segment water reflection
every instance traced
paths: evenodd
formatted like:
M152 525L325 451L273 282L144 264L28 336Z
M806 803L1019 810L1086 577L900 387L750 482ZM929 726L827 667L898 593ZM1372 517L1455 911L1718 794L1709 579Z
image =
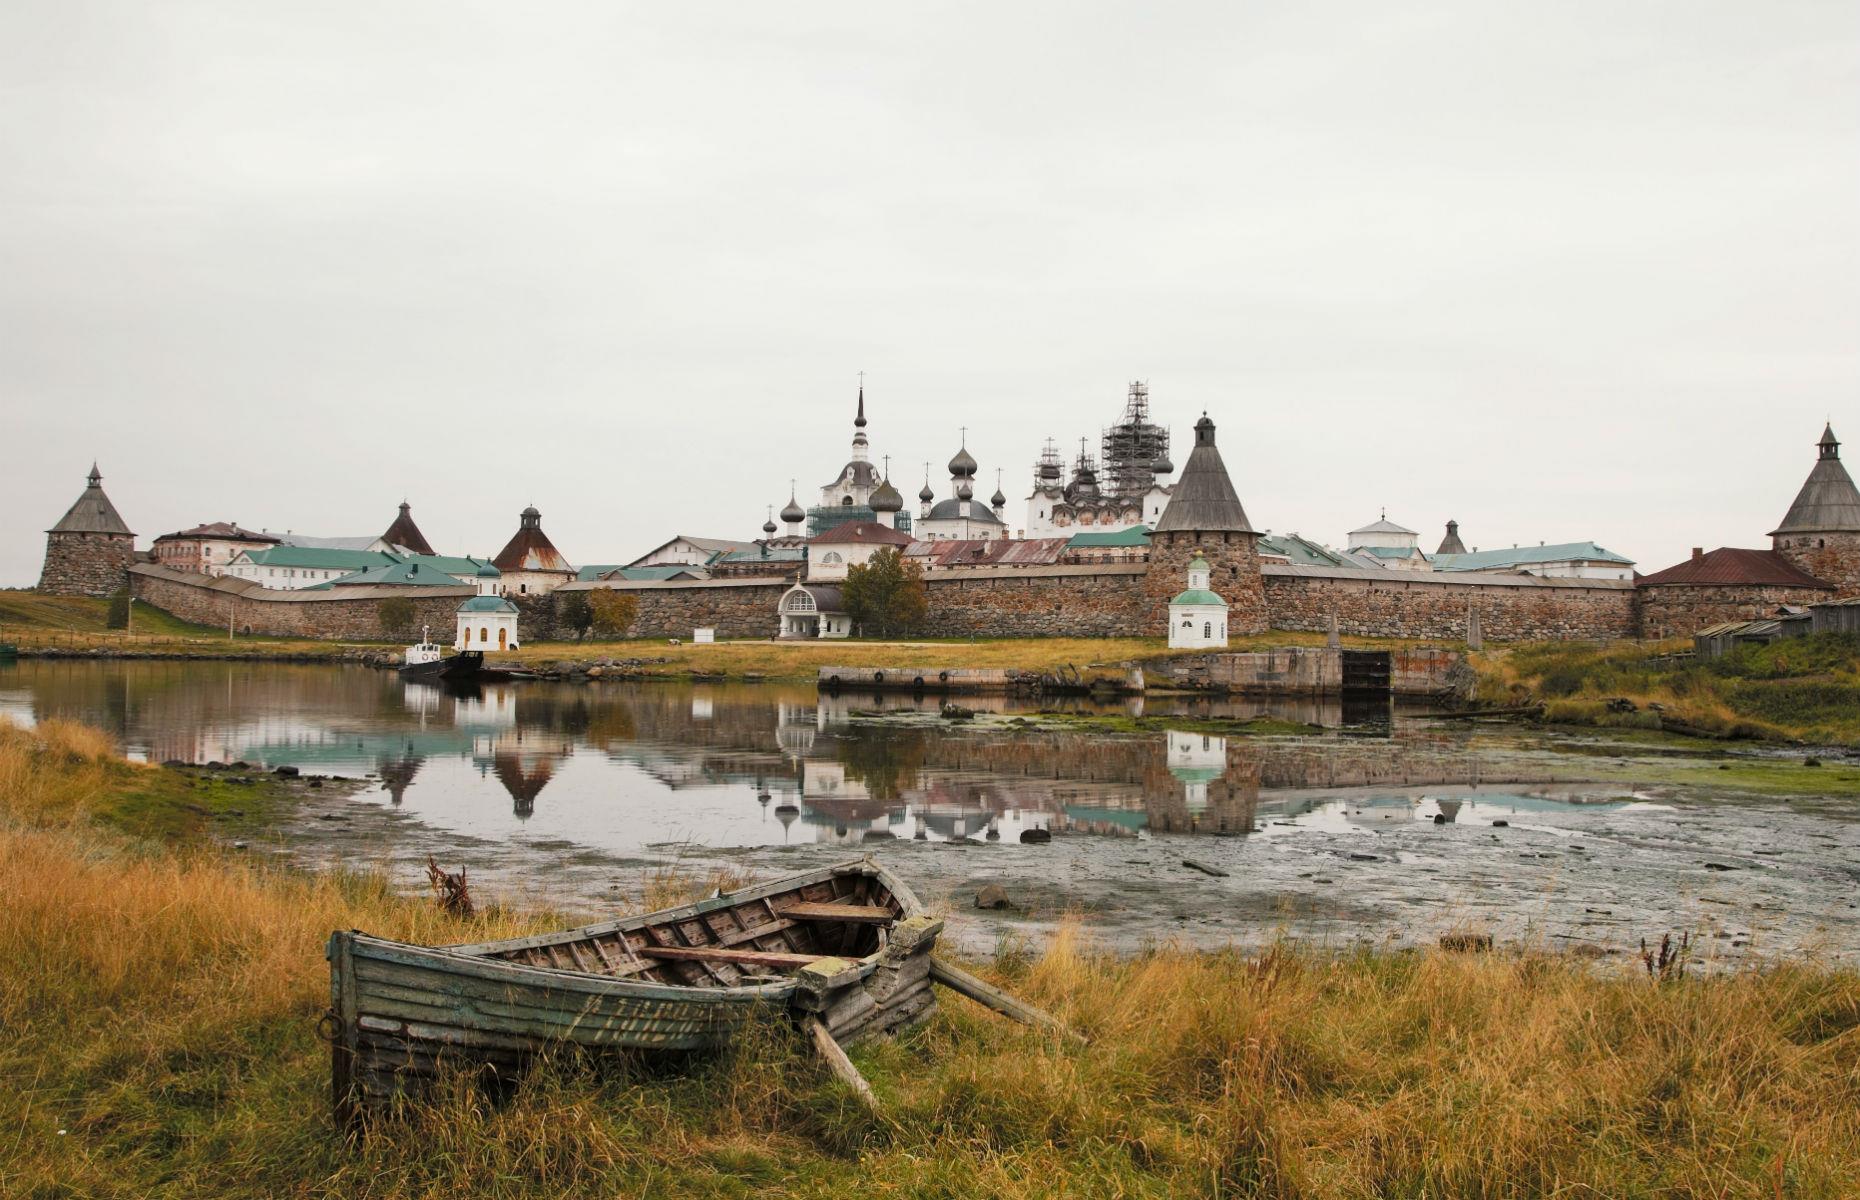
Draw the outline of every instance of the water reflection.
M852 846L887 840L1010 842L1033 830L1132 839L1160 835L1249 835L1284 821L1454 820L1464 800L1416 793L1430 787L1464 790L1491 783L1457 735L1403 729L1386 706L1346 712L1337 701L1174 701L1185 727L1158 735L1028 730L987 723L955 730L932 718L937 700L895 695L821 697L808 686L492 684L453 690L364 669L250 664L29 662L0 675L0 711L28 721L64 716L102 724L148 760L221 761L374 779L379 789L366 795L447 829L476 836L551 839L617 851L689 841L714 847L808 842ZM1193 730L1193 721L1212 716L1344 725L1373 737L1229 738ZM1086 698L1068 702L1072 709L1155 716L1158 706L1137 697L1096 707ZM1026 704L995 696L974 703L983 712L1025 712ZM873 720L872 713L922 709L925 717Z

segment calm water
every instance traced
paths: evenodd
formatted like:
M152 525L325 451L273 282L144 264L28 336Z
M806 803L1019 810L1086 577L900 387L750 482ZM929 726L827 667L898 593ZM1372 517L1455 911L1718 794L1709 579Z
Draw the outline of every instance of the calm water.
M1007 726L1012 702L982 701L998 715L951 730L905 698L821 697L810 686L514 683L454 692L362 668L257 664L28 662L0 669L0 713L25 722L67 716L110 728L135 755L154 761L239 761L367 780L360 793L332 794L282 834L290 852L310 863L368 859L408 870L432 850L492 883L564 904L598 904L665 861L760 871L878 849L932 895L961 906L968 887L997 880L1018 894L1014 914L967 917L963 935L980 943L1009 930L1045 931L1062 912L1079 912L1119 944L1179 935L1243 938L1278 928L1309 936L1426 936L1441 924L1470 921L1508 933L1604 943L1708 920L1730 948L1817 945L1846 954L1860 944L1852 886L1860 877L1860 833L1844 815L1583 781L1595 759L1412 720L1312 703L1274 707L1270 715L1340 728L1312 736L1225 738L1184 730L1127 735ZM1181 715L1258 715L1263 705L1186 702ZM1223 879L1183 870L1184 854L1231 872ZM1104 711L1169 715L1171 708L1134 701ZM1050 846L1019 844L1032 828L1055 834Z

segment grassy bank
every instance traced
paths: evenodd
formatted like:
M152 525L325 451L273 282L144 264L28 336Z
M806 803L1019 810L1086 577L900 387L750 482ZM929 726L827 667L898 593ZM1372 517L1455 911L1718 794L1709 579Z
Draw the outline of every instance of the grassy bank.
M870 1119L778 1030L682 1072L621 1063L540 1068L510 1104L494 1110L462 1087L357 1145L335 1139L326 1116L327 1049L311 1031L328 1000L322 941L337 926L437 942L516 934L548 925L546 915L504 912L463 920L390 893L375 879L273 869L187 841L152 846L122 814L163 806L166 772L123 764L95 732L53 723L34 733L0 729L0 1077L0 1194L21 1197L327 1195L381 1197L621 1195L740 1196L1849 1196L1860 1190L1860 978L1801 965L1655 984L1548 956L1361 953L1337 958L1283 951L1256 961L1168 949L1126 960L1093 955L1065 937L1036 960L1007 955L984 969L1091 1034L1089 1047L1066 1047L949 998L930 1026L893 1044L854 1050L889 1112Z
M1637 729L1676 728L1729 737L1792 739L1829 744L1860 744L1860 639L1852 635L1822 635L1740 648L1716 660L1694 660L1688 641L1653 644L1542 643L1503 648L1476 656L1480 700L1500 706L1541 701L1551 722Z
M294 638L228 638L225 629L193 624L140 601L132 606L129 631L107 628L108 600L86 597L48 596L25 590L0 590L0 643L12 644L27 652L92 653L132 656L339 658L355 647L349 644Z

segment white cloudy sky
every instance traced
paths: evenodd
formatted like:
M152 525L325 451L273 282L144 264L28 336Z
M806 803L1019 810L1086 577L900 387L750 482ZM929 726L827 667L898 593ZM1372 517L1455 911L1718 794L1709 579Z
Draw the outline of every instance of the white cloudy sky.
M1255 524L1335 541L1380 508L1434 540L1449 516L1480 546L1594 538L1657 569L1697 544L1761 545L1808 469L1824 417L1860 444L1860 5L1777 0L1120 4L544 4L11 1L0 7L0 391L7 451L0 470L0 585L33 581L49 526L99 459L112 497L143 538L207 519L335 535L382 530L404 494L440 549L494 553L529 502L572 562L623 561L673 532L751 537L792 476L815 488L844 462L857 371L866 370L874 453L890 453L907 496L968 426L987 492L1000 465L1017 508L1042 439L1098 431L1139 376L1182 445L1205 407Z

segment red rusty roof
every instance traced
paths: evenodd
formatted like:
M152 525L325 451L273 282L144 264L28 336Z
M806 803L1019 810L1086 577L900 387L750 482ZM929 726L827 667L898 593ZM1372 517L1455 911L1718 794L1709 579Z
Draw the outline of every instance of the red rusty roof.
M899 546L909 546L913 540L909 535L874 521L856 521L843 523L810 539L810 544L881 544Z
M1687 585L1698 586L1724 585L1773 586L1832 589L1832 585L1804 572L1774 551L1721 547L1650 575L1637 577L1637 586Z
M949 539L918 542L907 551L907 557L923 562L933 569L985 566L1047 566L1059 563L1070 539L1064 538L1039 539Z
M214 539L243 541L259 544L277 544L282 540L275 535L243 529L235 523L223 522L211 522L188 529L162 535L157 541L185 539Z

